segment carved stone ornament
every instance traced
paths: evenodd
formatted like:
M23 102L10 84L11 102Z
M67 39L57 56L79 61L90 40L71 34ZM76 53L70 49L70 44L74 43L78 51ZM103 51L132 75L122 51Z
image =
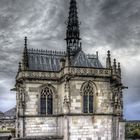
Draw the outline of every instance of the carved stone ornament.
M70 78L66 76L69 75L71 76L69 77L80 76L91 76L95 75L93 76L104 77L111 77L111 70L102 69L88 68L71 68L70 66L69 70L68 72L68 68L64 68L64 69L57 73L55 72L32 72L28 71L24 72L19 72L17 76L17 80L20 79L24 78L27 79L29 78L34 79L53 79L57 80L63 77Z
M39 90L39 88L35 87L29 87L29 92L38 92Z

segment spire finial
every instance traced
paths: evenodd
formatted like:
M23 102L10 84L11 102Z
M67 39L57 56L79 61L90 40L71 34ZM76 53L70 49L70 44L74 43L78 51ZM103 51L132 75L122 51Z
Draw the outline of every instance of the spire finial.
M108 57L110 57L110 50L108 50L107 53Z
M26 70L28 66L28 55L27 42L27 37L25 37L24 40L25 44L23 45L25 46L24 49L23 53L23 57L22 61L23 69Z
M107 68L111 68L111 55L109 49L107 52L106 65Z
M78 18L77 5L76 0L71 0L70 2L69 15L67 25L67 30L66 39L70 38L71 39L79 39L80 41L80 37L79 22Z
M118 69L120 69L120 62L118 62Z
M113 68L114 74L116 74L116 70L117 68L116 63L116 59L115 58L113 64Z
M78 18L77 5L76 0L70 0L69 16L68 18L67 25L66 37L65 41L66 39L67 49L67 54L69 58L69 64L70 62L71 56L75 55L75 54L81 50L80 47L80 35L79 24L80 26Z
M22 71L21 70L21 66L22 68L21 63L22 62L19 62L19 65L18 72Z
M24 44L27 49L27 37L25 35L25 39L23 40L25 40L25 44Z
M114 66L116 69L116 59L114 59Z
M120 61L118 64L118 71L121 76L121 70Z

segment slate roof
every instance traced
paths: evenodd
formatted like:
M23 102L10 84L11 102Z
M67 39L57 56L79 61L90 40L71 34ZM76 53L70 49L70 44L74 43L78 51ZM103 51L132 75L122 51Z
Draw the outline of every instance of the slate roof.
M28 50L28 60L29 70L42 71L59 71L60 69L60 60L63 58L65 58L65 52L48 51L32 50Z
M60 64L60 60L66 57L66 52L51 51L47 51L39 50L28 49L27 53L28 55L28 64L29 70L40 71L56 71L56 72L60 70L61 69ZM102 68L102 66L97 56L95 55L87 55L82 51L80 51L74 56L71 62L71 65L77 67L89 67Z
M76 55L72 60L72 66L79 67L89 67L102 68L102 66L97 56L95 55L87 55L82 51L80 51L80 52L76 54Z

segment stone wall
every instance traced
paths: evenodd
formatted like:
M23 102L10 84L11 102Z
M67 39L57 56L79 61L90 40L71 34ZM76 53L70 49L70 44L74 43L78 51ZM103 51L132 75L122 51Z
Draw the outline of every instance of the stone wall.
M41 116L39 112L40 96L40 90L42 85L47 85L44 80L43 84L40 82L32 84L26 83L26 94L25 98L26 102L25 109L25 117L21 117L19 119L20 125L19 123L20 136L23 136L23 118L24 118L25 134L24 136L52 136L60 136L60 137L64 136L64 140L68 140L67 136L71 140L114 140L123 140L124 135L123 134L123 124L119 125L118 118L113 116L113 108L111 104L112 98L112 93L110 87L110 82L106 79L99 79L95 80L92 78L84 78L80 79L74 79L70 81L67 86L65 81L58 84L54 82L49 82L55 89L53 104L53 116ZM83 99L81 94L81 90L83 83L90 80L93 84L94 88L94 113L97 115L86 114L82 114L83 106ZM64 104L64 100L65 96L70 97L70 113L68 113L68 117L65 113L64 109L65 105ZM70 92L68 91L70 88ZM33 139L28 139L31 140Z
M112 114L113 112L113 107L111 106L112 94L110 87L110 85L108 81L94 81L91 79L90 79L92 83L93 81L94 93L94 112L99 114L103 113L101 114ZM82 113L83 106L82 103L83 102L81 90L83 83L84 85L85 80L84 79L80 81L76 80L78 81L71 81L70 84L70 91L71 103L70 112L73 113Z
M58 105L58 102L61 98L61 96L57 94L59 94L58 85L52 82L52 84L51 82L47 83L47 82L45 83L41 82L43 83L39 82L41 83L28 84L27 82L26 87L26 96L25 98L26 102L25 111L25 115L39 115L40 113L40 97L41 89L49 84L51 83L51 85L54 89L52 90L53 92L53 114L57 114L58 112L58 111L62 110L61 104ZM63 103L61 102L63 101L59 102L59 103ZM60 91L61 94L62 91ZM61 90L63 89L59 89Z
M84 79L84 78L81 80L73 80L69 82L70 90L70 92L68 96L70 96L70 112L73 113L82 113L82 103L83 101L81 93L81 88L84 82L89 80L92 81L93 81L93 85L95 90L94 93L94 112L96 109L96 113L112 113L113 111L113 109L111 105L112 93L110 87L110 85L108 81L104 81L100 80L101 81L94 81L92 78L88 79ZM40 87L46 83L39 83L41 84L36 83L32 84L26 84L26 94L25 98L26 102L25 109L25 115L39 115L40 105L40 92L41 88ZM64 105L63 107L64 98L66 95L66 90L65 82L62 83L58 85L50 82L50 83L55 89L56 93L54 93L53 106L53 114L59 114L64 113ZM22 112L21 110L20 112ZM47 83L46 84L47 86Z
M73 116L69 118L69 128L70 140L101 140L112 140L112 126L111 117L107 116Z
M60 118L54 117L37 117L33 118L26 118L25 121L25 136L62 136L62 128L61 123L62 125L62 120L60 116Z
M125 138L125 122L119 122L119 140L124 140Z

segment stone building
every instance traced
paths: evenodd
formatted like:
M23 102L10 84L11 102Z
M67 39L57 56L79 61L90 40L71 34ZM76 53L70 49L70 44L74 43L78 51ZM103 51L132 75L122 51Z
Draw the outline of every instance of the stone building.
M13 129L15 128L15 118L16 112L15 108L13 108L5 112L4 113L0 111L0 130L4 130Z
M80 35L80 24L78 18L76 0L70 0L70 6L69 17L68 17L65 41L66 41L66 52L61 52L49 50L40 50L28 49L27 37L25 40L25 46L23 54L23 60L19 64L19 70L16 77L17 118L16 123L16 137L30 137L43 136L65 140L124 140L125 128L125 124L123 120L123 97L122 90L124 87L121 81L121 68L119 63L114 59L112 64L110 51L107 52L106 65L104 68L99 60L98 53L91 55L87 55L82 49L82 45Z
M4 118L4 113L0 111L0 119Z

